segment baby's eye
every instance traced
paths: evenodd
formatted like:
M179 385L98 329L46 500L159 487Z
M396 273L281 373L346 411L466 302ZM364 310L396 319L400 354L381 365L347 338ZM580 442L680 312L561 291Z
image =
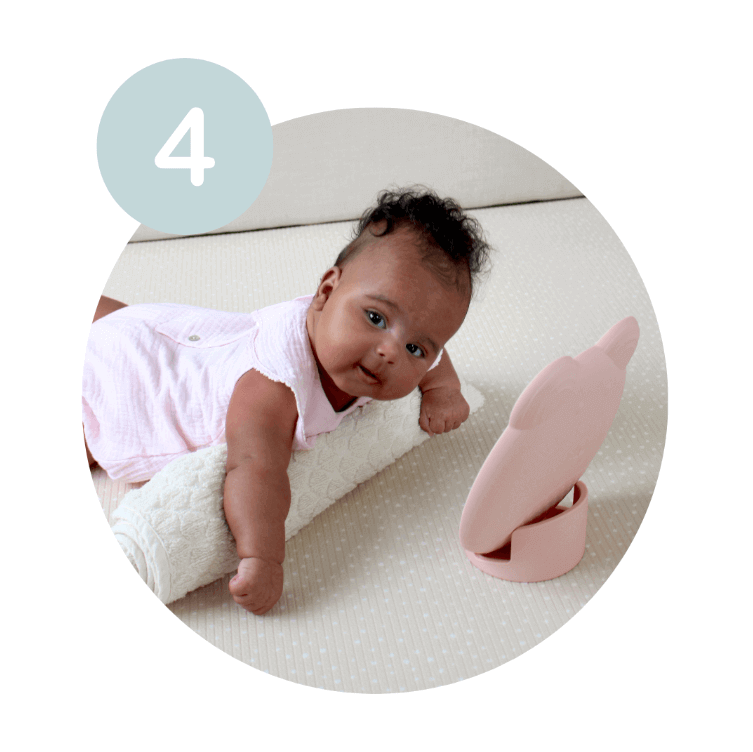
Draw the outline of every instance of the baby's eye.
M406 344L406 348L408 352L416 357L423 357L424 353L422 349L418 346L414 344Z
M377 312L371 310L366 312L368 317L372 324L380 328L386 328L386 323L383 316Z

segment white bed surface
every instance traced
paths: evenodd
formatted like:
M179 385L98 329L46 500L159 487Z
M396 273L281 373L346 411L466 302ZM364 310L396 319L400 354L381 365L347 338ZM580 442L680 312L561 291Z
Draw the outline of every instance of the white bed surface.
M540 643L588 603L620 561L643 519L659 473L667 419L666 371L658 326L646 291L630 257L605 221L585 198L474 210L495 249L493 272L473 304L465 324L448 347L459 372L483 393L487 403L461 429L424 443L334 505L288 543L283 598L265 617L255 617L234 604L227 591L227 577L169 606L175 615L209 642L252 667L302 684L334 690L371 693L398 692L442 686L496 668ZM479 467L505 427L517 395L540 369L559 356L576 354L595 343L611 325L630 314L638 318L642 337L628 369L624 398L610 433L584 477L591 495L586 553L581 563L564 577L538 584L514 584L491 578L472 567L458 543L457 531L463 504ZM167 301L233 310L251 310L310 292L350 235L348 222L129 244L115 268L103 293L128 303ZM98 470L92 474L103 507L108 516L129 486L111 482ZM134 574L134 587L144 587L144 597L154 597Z

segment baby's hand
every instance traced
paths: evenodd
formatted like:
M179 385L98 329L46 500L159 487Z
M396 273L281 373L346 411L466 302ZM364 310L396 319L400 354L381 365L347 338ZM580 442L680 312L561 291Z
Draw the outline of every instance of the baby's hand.
M459 389L448 387L439 387L423 392L419 422L420 427L431 436L458 428L468 417L470 412L469 406Z
M230 580L229 589L235 601L245 609L257 615L263 614L272 608L281 596L283 588L283 569L281 565L274 562L270 562L257 558L245 558L240 561L237 574Z

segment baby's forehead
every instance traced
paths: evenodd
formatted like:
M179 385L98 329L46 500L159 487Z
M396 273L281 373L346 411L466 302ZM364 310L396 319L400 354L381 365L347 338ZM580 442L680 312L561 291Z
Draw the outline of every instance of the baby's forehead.
M367 302L383 304L385 313L392 308L413 320L422 319L429 315L434 321L434 325L442 326L441 319L448 317L454 319L458 315L464 318L470 304L470 295L456 284L456 280L444 277L417 255L412 256L401 254L374 254L370 258L366 254L359 264L354 264L348 277L353 290Z
M470 294L470 270L466 265L455 261L439 246L433 241L414 229L400 227L383 236L369 236L369 240L358 247L355 253L346 260L346 264L360 258L359 271L366 275L386 275L396 269L415 266L427 269L446 286Z

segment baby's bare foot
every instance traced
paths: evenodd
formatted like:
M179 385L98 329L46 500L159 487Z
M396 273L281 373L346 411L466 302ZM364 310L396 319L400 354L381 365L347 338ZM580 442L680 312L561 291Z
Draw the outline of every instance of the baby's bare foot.
M235 601L245 609L257 615L265 613L273 607L281 596L283 587L283 570L282 565L257 558L245 558L240 561L237 574L229 581L229 589Z

